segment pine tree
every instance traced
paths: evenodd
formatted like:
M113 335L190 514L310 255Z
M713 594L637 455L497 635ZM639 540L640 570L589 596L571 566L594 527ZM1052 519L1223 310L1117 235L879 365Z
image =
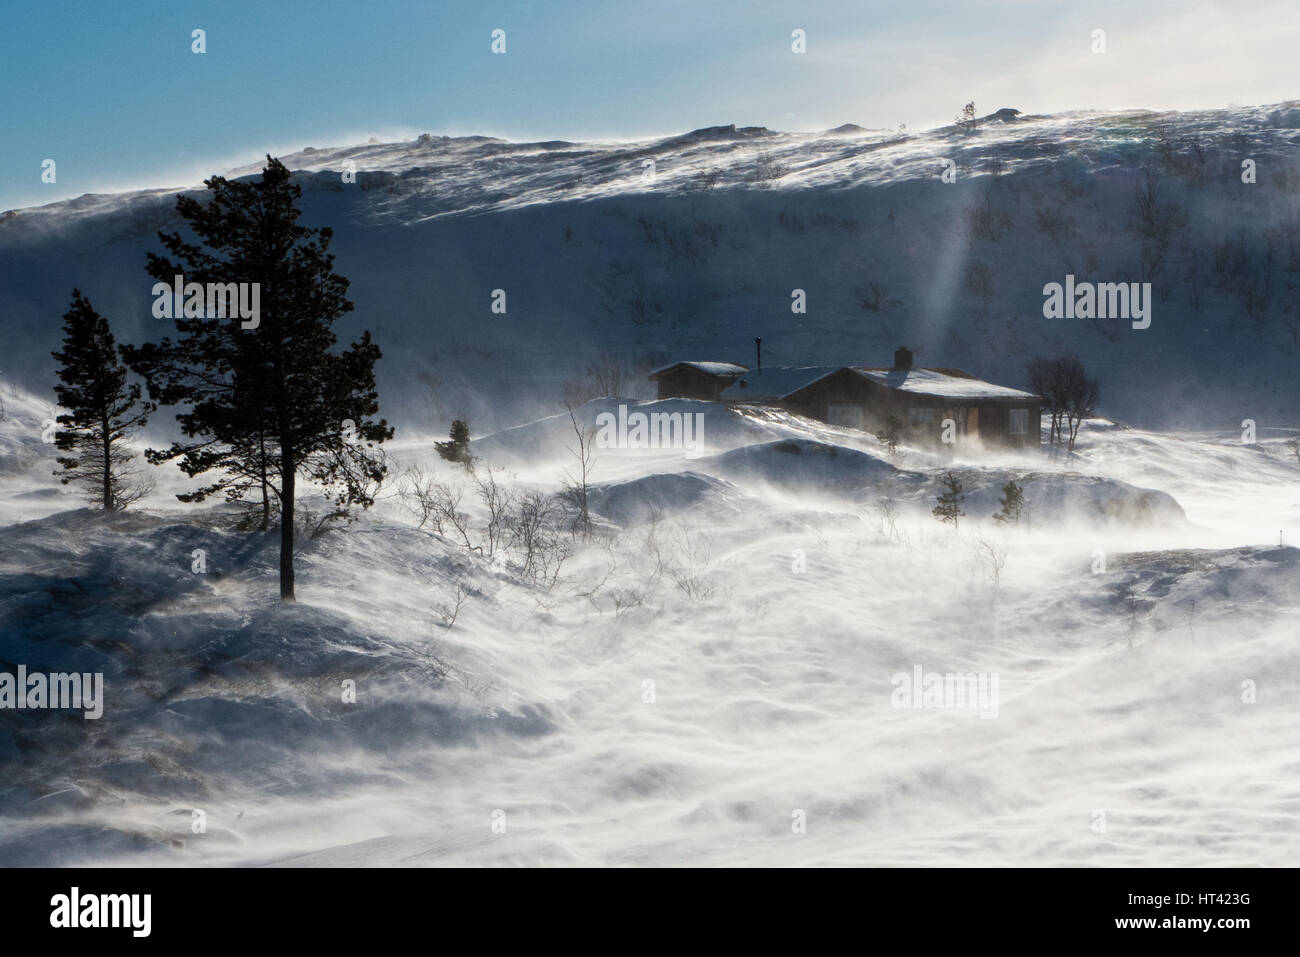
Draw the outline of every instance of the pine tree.
M436 449L441 457L448 461L464 464L468 468L472 463L472 457L470 453L470 433L467 423L457 418L452 424L449 435L449 441L435 443Z
M89 300L74 288L70 309L63 315L64 348L51 354L60 364L55 392L62 408L69 410L56 418L55 444L59 450L73 454L58 457L62 484L78 483L106 512L119 511L149 492L151 486L129 467L133 457L124 440L144 426L155 405L141 401L141 389L137 383L127 384L127 369L119 360L117 347L107 320L96 312Z
M899 452L899 446L902 439L902 421L896 416L890 413L880 430L876 432L876 437L886 446L889 456L896 461L900 461L902 457Z
M954 526L954 531L958 530L958 518L966 514L961 509L961 504L964 500L964 486L954 473L948 472L944 480L944 491L937 498L938 504L932 511L934 517L944 523L951 522Z
M293 556L295 507L299 474L334 492L335 516L346 515L351 506L369 507L388 467L376 446L394 434L385 421L368 418L379 412L373 365L382 355L367 333L338 354L333 324L355 307L346 297L349 281L334 272L330 228L309 228L299 223L301 190L282 163L270 157L259 182L230 181L218 176L206 181L209 203L181 195L176 208L201 245L185 241L176 233L158 235L172 259L150 254L147 271L162 284L181 274L187 283L257 283L260 310L252 326L210 308L187 308L175 320L178 338L127 351L128 362L146 379L153 399L179 407L177 419L187 440L148 454L154 462L176 459L187 474L221 473L212 484L183 498L198 501L219 490L234 500L255 489L262 490L264 523L274 502L280 514L280 599L295 601Z
M994 520L1002 524L1013 523L1018 526L1021 513L1024 507L1023 489L1012 479L1002 487L1002 496L1000 500L1001 510L993 515Z

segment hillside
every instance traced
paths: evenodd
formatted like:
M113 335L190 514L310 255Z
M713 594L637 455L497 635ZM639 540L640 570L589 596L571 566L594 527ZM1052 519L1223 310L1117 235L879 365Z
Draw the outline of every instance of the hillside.
M993 381L1022 386L1025 356L1072 348L1100 373L1105 415L1148 428L1234 428L1246 417L1264 426L1294 426L1300 352L1300 162L1300 106L1294 104L1170 114L1143 112L987 118L970 129L880 131L847 125L821 134L721 126L654 141L623 143L511 143L484 137L421 137L414 142L306 149L283 159L300 174L307 222L335 227L338 270L350 278L357 309L341 325L345 336L369 327L385 351L379 383L385 412L407 429L443 433L452 415L468 415L478 435L558 411L561 388L595 352L617 352L643 372L667 358L713 358L750 362L753 336L762 335L769 364L886 363L897 344L911 345L923 365L962 368ZM0 215L0 278L9 348L1 374L36 393L50 389L59 317L74 284L87 293L128 342L165 335L167 322L152 319L144 258L159 229L177 226L170 190L75 199ZM1135 331L1124 321L1043 318L1043 286L1071 275L1096 282L1153 282L1152 327ZM1147 169L1156 179L1145 216L1135 197ZM793 289L807 292L807 314L790 312ZM504 316L489 309L496 289L507 292ZM943 158L955 162L956 182L942 182ZM1242 183L1244 159L1255 162L1257 182ZM356 164L356 183L341 182L348 163Z

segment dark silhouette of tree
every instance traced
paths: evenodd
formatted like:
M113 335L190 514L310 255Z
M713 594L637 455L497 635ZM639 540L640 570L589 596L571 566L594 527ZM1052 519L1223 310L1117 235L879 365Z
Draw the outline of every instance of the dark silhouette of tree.
M1067 444L1069 451L1073 451L1081 421L1094 413L1099 396L1099 382L1088 376L1080 359L1074 353L1065 353L1053 358L1035 357L1026 362L1026 374L1032 391L1042 398L1051 418L1049 444Z
M74 288L71 307L63 316L63 349L51 354L60 364L55 392L61 406L69 411L56 416L55 447L71 454L58 457L62 484L75 483L83 487L91 499L108 512L119 511L149 492L151 486L129 467L133 457L124 441L143 426L156 407L151 402L142 402L140 385L127 382L127 369L122 363L107 320L96 312L89 300Z
M875 435L886 446L889 456L896 461L900 458L899 449L903 431L903 423L896 415L890 414Z
M333 517L347 516L350 506L368 507L388 468L376 445L393 436L385 421L369 418L379 412L373 365L382 355L367 332L339 354L332 325L355 306L346 296L349 281L334 272L330 228L310 228L299 224L301 191L279 160L269 157L259 182L207 179L208 203L181 195L176 208L199 242L187 242L178 233L158 234L171 258L150 254L147 271L161 283L183 274L187 283L258 283L260 310L251 326L209 308L175 318L178 337L126 351L128 361L147 381L152 399L179 407L177 419L187 440L148 454L155 463L175 459L186 474L220 473L213 483L182 498L196 502L219 490L236 500L255 487L263 493L263 524L269 520L273 495L280 512L280 593L283 601L294 601L294 525L298 475L322 485L333 495Z
M566 471L560 494L561 500L567 504L573 513L572 529L576 533L580 531L585 537L590 538L592 527L590 512L590 477L594 464L594 449L596 430L593 426L585 426L578 421L575 411L571 406L568 410L577 445L566 448L574 455L577 465L576 474Z
M1014 524L1018 526L1024 506L1023 489L1012 478L1002 488L1002 496L1000 500L1001 510L993 515L994 520L1003 524Z
M1081 362L1077 356L1070 355L1063 358L1061 370L1061 388L1064 399L1065 415L1069 433L1068 442L1068 451L1073 452L1082 420L1094 414L1099 395L1099 384L1097 380L1088 376Z
M957 531L959 518L967 513L961 510L961 505L964 500L964 486L958 477L952 472L948 472L943 482L944 490L937 498L938 505L931 511L935 518L944 523L951 522Z
M465 465L468 470L473 460L470 450L470 433L467 423L462 420L458 419L453 421L449 434L449 440L445 442L435 442L436 449L441 457L445 460Z
M1059 389L1056 377L1057 373L1056 360L1048 357L1039 356L1029 359L1025 367L1030 390L1041 398L1050 418L1049 445L1059 443L1062 423L1065 411L1064 398Z

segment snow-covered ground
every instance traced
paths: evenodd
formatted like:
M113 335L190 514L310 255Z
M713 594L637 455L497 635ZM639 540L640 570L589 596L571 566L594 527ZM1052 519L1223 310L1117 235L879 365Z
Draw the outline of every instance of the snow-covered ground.
M1295 642L1300 569L1300 466L1276 433L1244 446L1236 434L1165 434L1088 421L1072 461L1036 452L942 454L909 448L893 461L875 438L780 413L671 401L655 408L706 414L703 454L596 450L596 529L548 588L524 579L517 547L490 558L416 524L394 483L359 522L303 543L296 606L275 602L276 537L233 531L229 507L179 507L174 469L156 469L160 489L136 510L113 517L83 510L51 477L53 449L39 439L48 404L10 389L0 430L0 658L36 670L104 671L105 715L0 711L0 862L12 864L472 864L1279 865L1296 863L1300 820L1300 651ZM553 490L573 463L566 415L477 439L478 471L519 487ZM996 695L978 708L898 708L897 679L917 670L996 678ZM399 435L391 451L400 470L420 463L450 484L470 481L420 439ZM966 514L956 532L928 514L946 470L967 481ZM1008 476L1026 486L1028 528L1002 529L989 519ZM483 540L483 511L467 488L473 542ZM601 399L579 411L586 423L615 404ZM205 550L207 574L191 571L194 549ZM205 813L206 833L193 833L194 810Z

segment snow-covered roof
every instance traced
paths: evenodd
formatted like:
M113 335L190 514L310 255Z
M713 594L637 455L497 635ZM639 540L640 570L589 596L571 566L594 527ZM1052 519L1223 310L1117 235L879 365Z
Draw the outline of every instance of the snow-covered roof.
M849 369L869 380L903 392L952 399L1004 400L1037 401L1038 397L1024 391L983 381L956 370L915 368L910 370L879 369L841 366L789 367L778 366L748 371L720 394L727 401L770 401L782 399L842 369Z
M908 370L854 368L860 375L894 389L915 394L947 398L1027 400L1037 401L1038 397L1028 392L987 382L948 370L915 368Z
M740 374L747 371L747 367L729 362L707 361L679 361L659 368L650 373L649 378L654 379L670 370L683 366L688 366L710 375L725 375Z
M724 390L721 395L724 400L741 401L756 401L780 399L846 367L843 366L797 367L765 367L760 371L748 371Z

